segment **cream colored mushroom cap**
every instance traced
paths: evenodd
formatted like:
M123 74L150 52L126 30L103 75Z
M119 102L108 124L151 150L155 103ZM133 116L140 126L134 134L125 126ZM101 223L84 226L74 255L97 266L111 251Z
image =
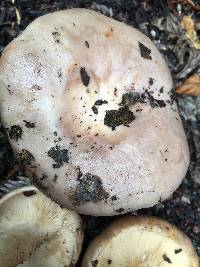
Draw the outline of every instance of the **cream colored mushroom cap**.
M160 53L150 39L134 28L90 10L82 9L70 9L45 15L32 22L23 33L6 47L0 60L0 110L2 119L9 135L11 144L28 176L32 178L36 186L59 204L85 214L98 215L112 215L152 206L169 197L180 184L186 173L189 162L189 153L185 135L174 97L172 79L168 68Z
M12 191L0 199L0 266L7 267L57 267L69 266L77 262L82 247L83 235L81 221L80 217L75 212L65 209L61 209L56 203L52 201L34 187L32 186L28 186Z
M133 216L125 217L113 223L91 242L84 256L81 267L113 267L170 267L199 267L199 259L188 237L176 228L167 222L154 217Z

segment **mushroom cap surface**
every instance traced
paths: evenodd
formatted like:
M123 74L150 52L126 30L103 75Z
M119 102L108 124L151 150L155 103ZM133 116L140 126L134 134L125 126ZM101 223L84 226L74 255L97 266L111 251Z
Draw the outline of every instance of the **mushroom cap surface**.
M188 237L174 226L163 220L154 217L138 216L128 216L120 219L113 223L91 242L84 256L81 266L84 267L103 267L108 266L123 267L159 267L199 267L199 259Z
M59 267L68 266L77 262L82 246L83 236L81 220L78 214L73 211L65 209L61 209L60 206L51 200L32 186L27 186L10 192L0 199L0 266L9 267L28 267L32 266L43 267Z
M150 39L136 29L90 10L82 9L70 9L42 16L30 24L23 33L6 47L0 60L0 95L1 117L7 129L11 144L28 177L32 178L34 184L58 203L84 214L97 215L113 215L152 206L169 197L180 184L186 173L189 162L189 154L187 142L173 93L173 82L168 68L163 58Z

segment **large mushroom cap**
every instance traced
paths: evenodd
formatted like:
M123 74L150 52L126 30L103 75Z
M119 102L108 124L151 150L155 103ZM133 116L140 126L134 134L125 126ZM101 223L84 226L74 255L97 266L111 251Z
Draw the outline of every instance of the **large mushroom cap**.
M98 215L110 215L127 212L131 210L152 206L160 200L168 198L181 182L187 170L189 159L187 142L174 98L172 78L164 60L152 42L136 29L92 11L83 9L71 9L42 16L29 25L26 30L5 49L0 61L0 86L1 116L7 128L11 143L28 176L33 178L35 184L57 202L85 214Z
M65 209L61 209L56 203L52 201L34 187L32 186L29 186L17 189L9 193L0 199L0 266L3 267L56 267L71 266L77 262L81 250L83 238L83 234L79 215L72 211Z
M131 267L199 267L199 259L188 237L176 228L167 222L153 217L137 216L139 217L129 216L130 217L125 217L113 223L91 242L82 261L82 267Z

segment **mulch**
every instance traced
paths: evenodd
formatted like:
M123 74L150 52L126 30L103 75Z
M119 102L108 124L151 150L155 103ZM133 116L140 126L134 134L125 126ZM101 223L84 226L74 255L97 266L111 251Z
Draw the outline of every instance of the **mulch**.
M197 34L200 39L200 8L198 4L199 0L193 1L181 0L177 1L169 0L165 1L149 0L125 0L127 1L119 0L114 1L108 0L76 0L72 1L66 0L1 0L0 5L0 54L5 46L23 30L25 29L27 25L37 17L53 11L74 7L83 7L92 9L124 22L141 30L152 39L165 58L171 70L174 80L175 85L180 85L185 79L194 74L200 74L200 50L195 49L190 40L188 40L179 22L184 14L190 16L197 24ZM182 117L190 149L191 157L191 163L186 177L179 188L170 199L152 208L138 211L133 214L148 214L160 217L166 219L180 228L190 237L199 256L200 256L200 97L183 96L179 96L178 99L179 110ZM10 146L5 132L2 125L0 128L0 169L1 185L6 183L7 179L15 180L18 175L23 175L17 163L14 155ZM84 251L89 241L100 232L107 225L117 217L102 217L82 216L85 223L85 229L86 237L84 243Z

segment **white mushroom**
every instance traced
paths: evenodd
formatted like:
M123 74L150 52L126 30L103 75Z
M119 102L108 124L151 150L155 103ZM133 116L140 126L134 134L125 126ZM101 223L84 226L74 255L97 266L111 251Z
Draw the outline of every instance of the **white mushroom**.
M1 116L9 135L11 144L27 174L37 186L58 203L84 214L99 215L112 215L155 205L161 200L168 198L179 185L184 177L188 167L189 155L187 143L181 120L178 113L173 92L173 82L167 65L159 52L150 40L136 29L92 11L84 9L71 9L42 16L29 25L23 33L6 47L0 61L0 91Z
M83 238L83 234L81 226L81 220L78 214L72 211L65 209L61 209L56 203L52 201L32 186L28 186L12 191L0 199L0 267L28 267L32 266L43 267L56 267L71 266L77 262L81 250Z
M82 267L122 267L182 267L199 267L199 259L188 237L185 235L175 227L171 225L167 222L153 217L146 217L140 216L136 217L132 216L128 217L125 217L113 223L91 242L82 261Z

